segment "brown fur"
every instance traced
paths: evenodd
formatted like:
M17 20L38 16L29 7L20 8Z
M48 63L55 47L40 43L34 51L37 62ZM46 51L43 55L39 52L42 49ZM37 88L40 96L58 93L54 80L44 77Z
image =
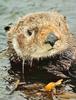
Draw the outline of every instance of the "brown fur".
M41 12L39 13L35 13L27 15L21 18L8 32L8 44L9 48L8 48L10 56L11 62L14 62L15 59L15 63L18 58L22 60L20 60L21 62L24 58L26 62L27 61L32 62L32 65L27 63L28 66L33 66L32 67L33 70L35 68L37 70L35 67L40 67L47 70L47 71L56 75L56 76L60 76L65 77L62 73L68 71L70 67L73 62L73 59L75 62L76 58L76 48L75 41L76 41L70 32L69 32L65 17L57 12ZM45 44L46 38L47 40L48 34L51 32L55 33L54 34L58 39L54 45L53 47L49 44ZM35 61L34 60L34 59L38 61L37 62ZM28 32L30 30L29 35ZM31 33L32 31L32 35L30 35ZM42 62L46 62L45 64ZM26 70L26 65L25 68ZM29 67L27 68L30 69ZM42 67L41 65L42 63Z

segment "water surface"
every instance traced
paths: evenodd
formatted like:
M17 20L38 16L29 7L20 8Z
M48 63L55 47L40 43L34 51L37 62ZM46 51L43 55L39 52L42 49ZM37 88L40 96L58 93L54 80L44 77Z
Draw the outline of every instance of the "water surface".
M76 0L0 0L0 51L1 51L7 47L7 35L5 31L4 32L4 27L6 26L10 23L15 23L18 18L25 15L29 13L40 11L46 11L54 9L58 10L60 12L67 17L67 23L68 21L70 31L74 34L76 34ZM17 92L11 96L8 97L6 94L7 94L7 92L5 88L6 88L6 84L7 84L9 83L4 81L6 80L4 79L7 75L8 76L7 70L10 68L7 66L10 66L9 62L7 58L3 58L5 59L0 59L0 100L10 100L11 97L11 100L16 100L16 99L20 100L22 99L19 95L18 97L17 94L19 92ZM24 100L24 97L23 99Z

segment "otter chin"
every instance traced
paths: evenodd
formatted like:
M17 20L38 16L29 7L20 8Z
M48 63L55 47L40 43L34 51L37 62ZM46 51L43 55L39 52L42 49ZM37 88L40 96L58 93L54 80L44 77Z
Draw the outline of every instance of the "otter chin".
M32 13L22 17L11 27L9 27L7 32L8 42L8 49L10 61L12 66L16 69L16 68L19 69L19 65L20 67L23 60L25 61L25 65L24 70L30 70L30 68L33 72L37 72L37 70L43 72L43 68L48 73L56 76L65 78L68 77L68 72L71 66L76 59L76 47L75 43L76 39L73 36L69 31L65 16L64 16L59 13L55 11L50 12L51 11L45 12ZM7 29L6 27L5 29Z

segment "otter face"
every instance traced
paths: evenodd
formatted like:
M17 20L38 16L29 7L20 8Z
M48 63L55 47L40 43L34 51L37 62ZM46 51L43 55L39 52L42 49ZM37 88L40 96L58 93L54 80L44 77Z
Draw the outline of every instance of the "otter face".
M52 56L60 52L61 52L66 49L68 45L67 41L68 37L68 31L66 22L65 17L61 15L57 12L51 12L53 13L47 12L40 12L42 13L38 13L30 14L26 16L25 16L18 21L14 27L12 27L8 33L8 41L11 41L14 49L18 55L18 56L26 58L38 58L36 59L44 57Z

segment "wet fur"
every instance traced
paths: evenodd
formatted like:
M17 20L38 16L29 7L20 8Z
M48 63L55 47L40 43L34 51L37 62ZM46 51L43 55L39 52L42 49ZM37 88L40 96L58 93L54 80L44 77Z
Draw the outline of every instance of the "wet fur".
M50 18L46 16L46 13L49 14L49 12L45 12L41 13L31 14L26 16L25 16L18 21L8 32L8 48L9 56L12 67L12 69L16 72L18 72L19 71L22 76L22 64L24 57L25 59L25 76L31 77L32 73L34 77L36 75L37 75L41 73L42 76L50 79L51 77L52 79L52 75L56 76L56 79L61 77L63 78L67 78L69 77L69 73L68 73L71 66L73 64L76 62L76 46L75 44L76 40L73 36L69 31L67 26L65 17L60 14L56 12L53 13L52 18L53 22L52 22L55 26L56 27L52 27L52 31L53 30L59 34L56 34L60 39L59 35L60 33L60 36L65 38L63 46L63 48L57 48L58 52L57 50L56 53L49 55L47 55L47 56L43 54L43 55L37 58L36 54L34 59L34 57L31 57L31 55L33 51L29 52L31 47L32 51L34 49L32 45L33 44L37 41L35 39L29 38L30 39L24 42L23 40L25 40L25 36L20 32L23 32L22 27L24 27L23 25L29 26L30 25L31 27L37 24L35 21L37 18L40 23L40 20L43 16L45 21L42 25L45 25L49 23L46 23L46 19ZM44 37L48 34L45 34L42 33L37 36L40 42L42 43L42 41L46 38ZM49 28L50 27L48 27L43 30L46 33L48 32ZM17 39L16 41L14 37L17 37ZM36 29L35 31L37 32L37 28L34 29ZM20 44L17 44L17 40L18 42ZM25 42L27 43L27 45L26 46ZM28 43L28 41L30 41L29 44ZM34 17L33 16L35 16L35 20ZM57 17L58 19L58 20L56 19ZM28 23L28 25L25 24ZM28 49L28 50L26 49L27 47ZM41 43L40 45L42 45ZM30 16L32 17L29 17Z

